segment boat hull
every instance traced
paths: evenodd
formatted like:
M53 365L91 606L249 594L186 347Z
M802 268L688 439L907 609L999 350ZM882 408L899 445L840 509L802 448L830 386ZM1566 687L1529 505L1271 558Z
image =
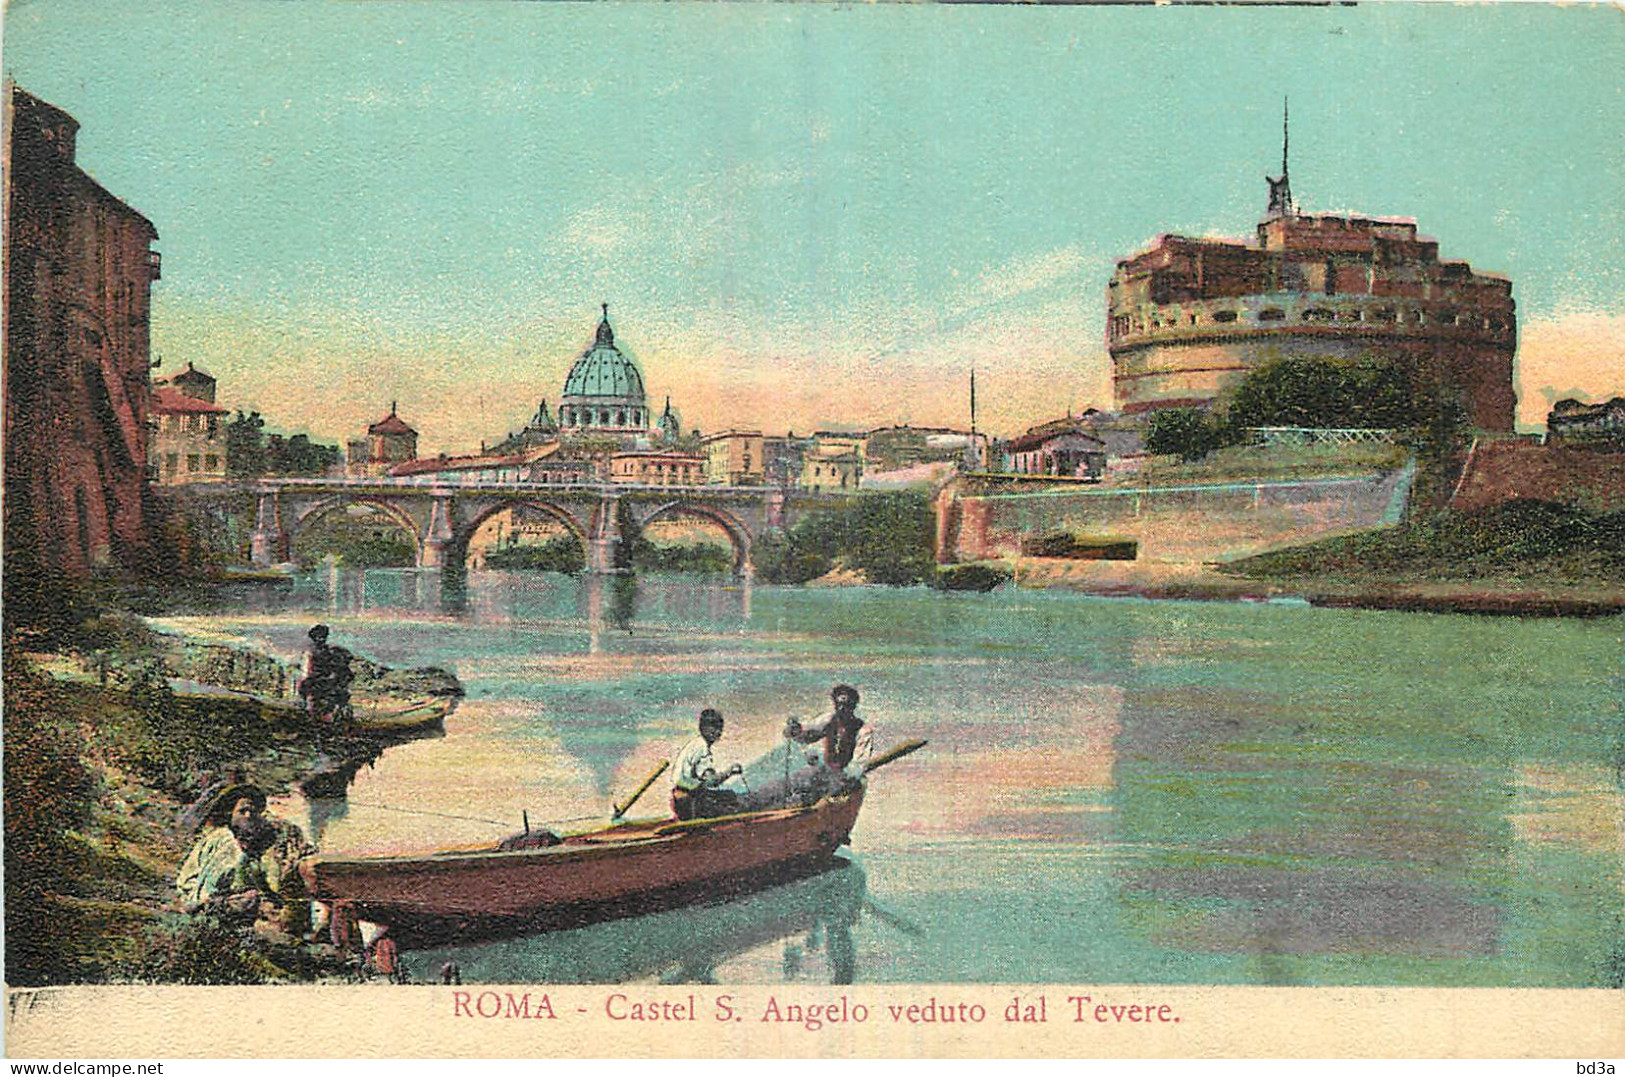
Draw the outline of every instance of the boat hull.
M841 844L848 842L863 801L862 786L806 808L775 810L682 825L663 820L630 824L568 838L547 848L504 851L486 850L446 853L423 857L311 858L300 866L310 892L319 902L348 902L362 918L421 931L500 931L526 926L569 926L670 905L683 899L748 888L814 870L827 863Z

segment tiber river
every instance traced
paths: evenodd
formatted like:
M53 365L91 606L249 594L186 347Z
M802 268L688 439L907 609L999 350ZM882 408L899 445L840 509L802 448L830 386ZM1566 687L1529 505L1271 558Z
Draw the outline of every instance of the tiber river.
M786 715L817 714L835 681L858 685L878 748L920 736L931 745L875 774L844 868L739 900L519 939L406 954L412 976L428 980L455 953L467 982L1122 982L1273 985L1616 986L1625 975L1620 621L1537 620L1315 609L1300 605L1137 601L1005 588L988 596L879 588L793 589L670 576L615 580L518 573L472 573L465 602L446 612L434 574L401 570L303 576L290 588L244 589L238 609L193 620L295 656L313 619L331 623L336 641L391 665L450 667L469 691L441 737L391 748L338 806L278 805L334 852L406 851L487 842L519 829L522 808L534 823L597 817L689 738L701 706L720 707L729 723L718 754L743 761L776 743ZM664 812L669 779L663 777L633 814Z

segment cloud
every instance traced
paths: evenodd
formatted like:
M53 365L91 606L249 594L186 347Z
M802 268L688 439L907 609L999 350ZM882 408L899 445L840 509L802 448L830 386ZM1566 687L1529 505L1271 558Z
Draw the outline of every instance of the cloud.
M1008 301L1049 287L1077 275L1087 261L1082 248L1074 245L1012 259L998 266L985 268L977 277L974 283L960 298L960 305L972 308Z

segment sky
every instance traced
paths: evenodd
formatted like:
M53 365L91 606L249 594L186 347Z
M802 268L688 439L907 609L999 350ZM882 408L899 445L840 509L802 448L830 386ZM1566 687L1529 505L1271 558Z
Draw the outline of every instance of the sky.
M522 426L590 341L604 301L620 343L641 364L655 410L669 393L686 427L808 431L825 425L968 424L968 373L975 366L980 427L998 434L1111 400L1103 297L1115 263L1166 233L1247 237L1266 208L1265 174L1279 168L1282 97L1292 100L1292 188L1302 210L1413 217L1448 257L1512 279L1520 316L1519 421L1538 425L1555 398L1625 394L1625 13L1609 7L1413 4L1305 8L674 4L214 2L13 0L4 14L5 73L80 121L79 165L157 225L164 277L154 288L152 338L163 376L192 363L216 376L223 405L262 411L272 427L335 441L358 436L396 401L427 452L469 452Z

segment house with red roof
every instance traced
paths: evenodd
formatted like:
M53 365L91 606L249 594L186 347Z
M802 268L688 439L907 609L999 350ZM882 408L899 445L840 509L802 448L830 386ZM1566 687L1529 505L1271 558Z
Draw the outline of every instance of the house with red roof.
M369 426L365 438L351 441L347 444L346 473L352 476L381 476L389 474L393 468L417 459L417 432L398 416L396 403L392 401L390 413Z
M230 410L214 403L216 379L188 363L186 369L173 377L155 382L149 403L148 418L151 434L148 459L150 477L158 485L178 485L202 482L222 482L227 478L227 455L226 420Z

